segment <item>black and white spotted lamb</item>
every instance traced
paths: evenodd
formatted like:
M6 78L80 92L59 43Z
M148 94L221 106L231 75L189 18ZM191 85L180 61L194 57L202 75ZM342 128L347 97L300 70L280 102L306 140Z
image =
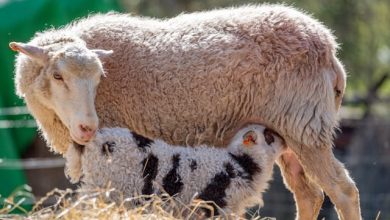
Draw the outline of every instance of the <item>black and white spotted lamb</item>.
M283 140L275 133L261 125L250 125L238 131L227 148L215 148L208 146L202 146L194 148L170 145L160 140L151 140L123 128L103 128L96 134L96 139L84 147L81 156L81 169L83 188L89 189L99 187L106 187L109 181L110 186L122 192L125 198L134 196L167 193L185 204L189 204L194 199L199 199L207 201L212 201L227 214L231 213L242 214L246 207L257 204L262 204L262 194L268 186L267 182L271 179L274 161L284 148ZM68 169L78 169L73 167L72 160L67 160ZM73 151L78 149L70 147L67 153L75 155ZM213 214L218 214L217 208Z

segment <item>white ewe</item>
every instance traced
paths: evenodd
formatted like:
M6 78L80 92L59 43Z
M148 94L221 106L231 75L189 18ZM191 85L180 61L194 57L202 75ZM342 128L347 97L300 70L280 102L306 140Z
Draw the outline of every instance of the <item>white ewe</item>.
M120 14L107 14L88 17L58 30L49 30L37 35L27 44L11 43L11 47L21 53L17 60L15 80L18 94L23 97L52 149L58 152L64 153L72 139L83 145L91 139L98 126L97 114L100 127L126 127L146 137L162 139L172 144L183 145L193 145L204 144L223 147L227 145L236 129L249 122L266 125L281 135L290 149L280 157L279 162L285 181L296 198L299 219L316 219L323 200L323 189L335 205L341 219L360 219L359 195L356 187L341 163L332 154L333 131L337 124L337 114L345 88L345 71L336 56L337 43L329 30L317 21L303 13L288 7L273 5L249 6L180 15L174 18L161 20L137 17ZM107 77L98 84L103 72L102 60ZM98 48L107 50L94 51L87 48ZM110 57L108 50L115 51Z

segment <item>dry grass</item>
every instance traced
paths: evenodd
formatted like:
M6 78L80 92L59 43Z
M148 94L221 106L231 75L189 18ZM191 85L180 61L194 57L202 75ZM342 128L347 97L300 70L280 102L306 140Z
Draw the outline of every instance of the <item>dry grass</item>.
M73 220L86 219L96 219L100 220L111 219L154 219L158 220L189 219L204 219L203 212L199 210L209 210L213 212L213 204L199 200L195 200L189 205L182 204L173 197L142 196L131 198L122 198L119 203L115 203L110 199L113 195L117 196L119 195L115 190L111 189L88 191L61 190L55 189L49 193L43 198L36 202L31 212L26 211L21 205L23 201L16 202L15 197L21 194L14 194L5 200L5 205L0 210L0 219L69 219ZM221 213L221 215L213 219L243 219L237 216ZM10 214L14 210L18 210L23 214ZM260 219L259 217L252 217L251 219ZM48 201L52 201L49 206ZM262 218L265 220L270 218Z

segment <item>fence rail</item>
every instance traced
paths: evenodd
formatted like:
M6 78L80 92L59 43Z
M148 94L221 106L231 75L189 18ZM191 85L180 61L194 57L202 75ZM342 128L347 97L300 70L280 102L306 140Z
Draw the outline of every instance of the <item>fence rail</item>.
M18 115L25 115L30 114L27 107L25 106L14 106L12 107L4 107L0 108L0 116Z
M0 158L0 169L22 169L27 170L40 169L44 169L59 168L64 167L66 161L62 158L39 158L19 159L4 159Z
M37 127L37 125L34 119L17 119L13 120L7 119L0 119L0 129L19 128L33 128ZM26 116L30 115L30 113L27 108L26 106L15 106L13 107L4 107L0 108L0 117L6 118L8 116Z
M37 127L36 121L32 119L29 119L25 120L0 120L0 129L18 128L33 128Z

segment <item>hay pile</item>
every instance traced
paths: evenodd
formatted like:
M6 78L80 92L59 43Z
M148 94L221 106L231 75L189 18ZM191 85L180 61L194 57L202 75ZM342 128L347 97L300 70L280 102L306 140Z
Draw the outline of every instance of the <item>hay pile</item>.
M104 220L109 219L148 219L152 220L195 219L203 219L204 217L200 211L206 209L213 212L213 205L209 202L195 200L189 205L182 204L173 197L165 196L143 196L131 198L123 198L120 203L110 202L110 194L117 193L114 189L101 189L88 192L70 189L64 190L55 189L49 193L43 198L36 202L31 212L26 210L22 207L23 201L14 199L22 193L15 193L4 200L5 204L0 210L0 219L40 219L67 219L71 220L90 219ZM243 219L237 216L231 216L221 213L221 215L213 219L224 219L228 218L235 219ZM9 214L17 210L22 214ZM255 213L250 219L260 219L260 217L254 217ZM28 192L24 192L25 196L28 196ZM142 200L142 204L135 202ZM262 218L265 220L270 218Z

